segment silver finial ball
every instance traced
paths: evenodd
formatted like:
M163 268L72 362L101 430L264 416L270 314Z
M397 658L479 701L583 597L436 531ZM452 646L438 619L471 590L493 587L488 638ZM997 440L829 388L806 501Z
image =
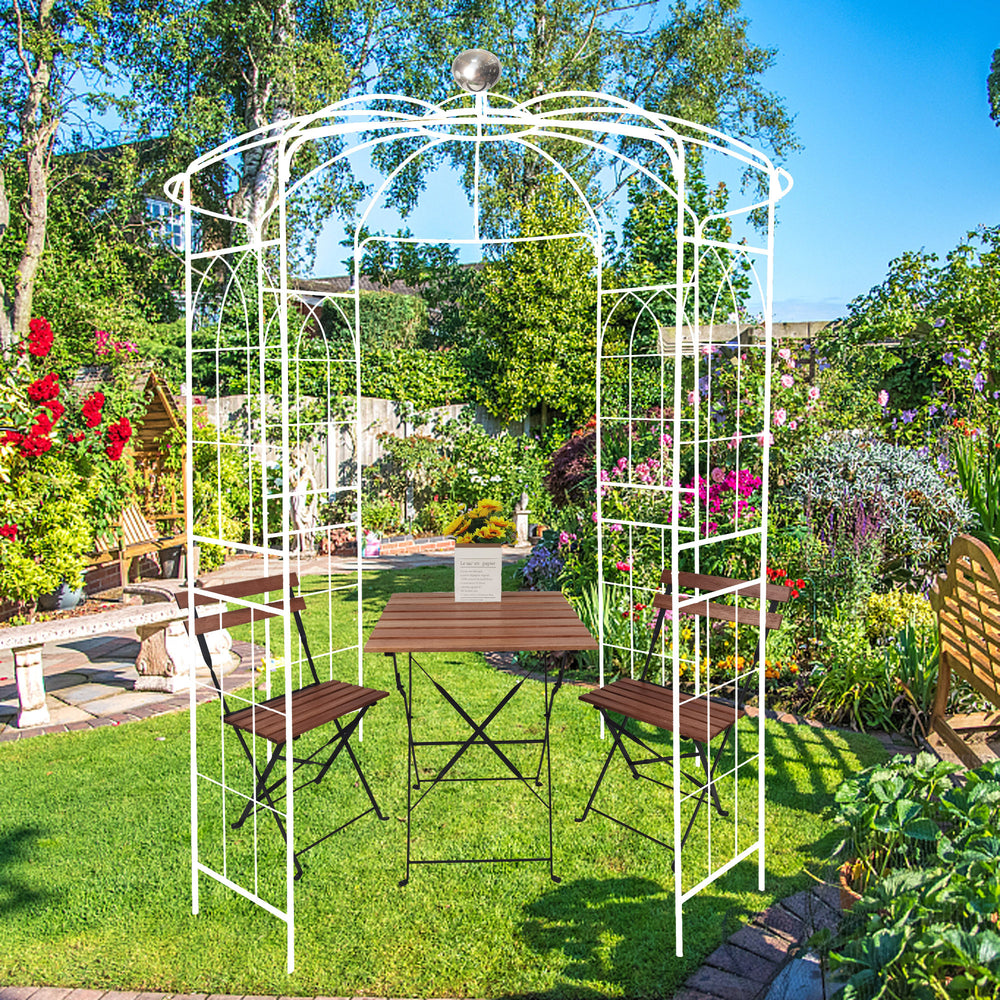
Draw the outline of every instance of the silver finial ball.
M487 91L496 84L501 75L501 64L497 56L483 49L467 49L458 54L452 64L452 74L458 85L467 92L476 93Z

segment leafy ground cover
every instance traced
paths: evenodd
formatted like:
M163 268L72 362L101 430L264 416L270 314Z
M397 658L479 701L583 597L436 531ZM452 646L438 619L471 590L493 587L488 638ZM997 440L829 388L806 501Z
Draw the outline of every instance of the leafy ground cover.
M367 659L365 683L393 692L369 714L361 756L389 820L363 819L305 856L306 876L296 890L297 970L290 978L284 971L284 929L279 922L207 877L201 880L201 914L190 913L188 719L184 713L124 726L0 746L0 797L6 804L0 828L0 983L240 994L438 996L670 996L703 958L752 913L810 882L804 870L823 870L837 837L824 812L844 779L884 757L880 745L864 735L769 723L767 769L767 892L758 895L754 861L738 866L685 906L685 957L674 958L671 854L596 817L575 824L607 745L599 739L594 713L568 687L556 701L553 722L556 869L562 884L550 882L545 864L425 867L414 869L409 886L400 888L405 852L405 719L387 658ZM515 782L500 789L471 783L439 790L432 808L415 826L415 850L496 852L543 848L544 812ZM513 680L473 655L443 654L425 661L473 711L492 703ZM333 773L331 781L299 795L295 813L301 838L351 814L360 793ZM366 577L364 615L367 630L392 590L445 590L452 584L450 567ZM261 893L279 894L280 842L269 820L258 825ZM206 860L221 868L221 801L202 795L199 837ZM528 680L513 703L506 733L540 727L540 683ZM228 838L226 863L231 876L252 880L252 871L242 871L253 833ZM706 864L706 839L695 835L685 851L685 867ZM624 797L636 793L626 782L608 787L610 810L627 808ZM212 731L218 705L201 706L198 721ZM644 819L663 823L669 814L650 800ZM347 611L336 619L352 629ZM427 701L430 726L438 718Z

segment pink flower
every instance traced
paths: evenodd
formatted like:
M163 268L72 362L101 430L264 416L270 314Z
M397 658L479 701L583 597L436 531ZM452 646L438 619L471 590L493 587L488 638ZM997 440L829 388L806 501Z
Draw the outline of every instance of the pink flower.
M784 408L780 408L773 414L773 423L777 426L781 426L786 422L787 416L786 410Z
M616 522L609 525L609 530L613 532L620 532L624 529L621 523Z
M757 443L762 446L764 445L765 441L765 435L763 432L757 435ZM766 435L767 441L769 445L774 443L774 438L773 433L768 432Z
M793 431L796 430L798 425L796 420L791 420L788 424L789 429Z
M808 398L814 401L819 399L820 395L820 390L818 386L810 386L807 392Z
M627 573L631 571L631 566L628 562L622 561L616 562L616 569L621 572Z
M559 537L559 545L565 545L570 541L570 537L568 532L562 531Z
M670 434L665 433L660 436L660 444L668 448L672 446L672 438Z
M694 405L696 393L693 390L689 391L687 399L689 405Z
M791 359L791 351L788 347L779 349L778 354L779 358L783 360L787 361Z
M879 392L878 397L878 402L881 407L884 408L887 406L889 399L889 393L884 389Z
M781 377L781 383L783 387L787 389L792 387L794 383L794 378L791 374L786 374Z
M596 509L592 514L592 520L595 525L598 521L598 515Z

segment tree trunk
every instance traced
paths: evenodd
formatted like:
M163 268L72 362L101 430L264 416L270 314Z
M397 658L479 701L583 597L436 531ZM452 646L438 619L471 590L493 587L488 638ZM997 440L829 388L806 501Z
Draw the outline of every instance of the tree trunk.
M11 321L11 304L2 280L0 280L0 351L5 351L11 346L13 341ZM4 172L0 168L0 239L1 241L9 224L9 203L6 193Z
M51 56L41 54L52 49L40 45L33 69L30 62L31 54L24 47L20 4L15 0L15 9L18 21L18 54L29 85L20 117L21 133L26 148L27 188L21 209L27 224L24 253L18 266L14 289L13 332L23 337L27 334L31 316L34 283L45 245L47 218L48 179L51 167L52 148L59 121L52 108L50 89L52 68ZM37 16L37 32L43 37L49 33L54 0L40 0Z
M276 71L275 67L293 58L292 49L296 32L296 20L292 0L279 0L273 15L271 35L267 43L269 51L246 53L247 64L241 73L246 91L244 125L247 131L255 130L273 122L280 122L292 117L294 96L286 81L292 76L285 67ZM277 188L278 144L266 143L244 153L243 172L239 187L231 198L231 215L245 219L252 233L261 226L267 211L272 207Z

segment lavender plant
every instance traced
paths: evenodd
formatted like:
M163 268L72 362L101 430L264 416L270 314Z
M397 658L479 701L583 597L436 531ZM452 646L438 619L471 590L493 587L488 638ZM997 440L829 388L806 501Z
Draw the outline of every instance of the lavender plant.
M915 450L857 432L827 436L799 457L791 468L785 493L805 511L816 533L833 555L846 544L857 554L880 541L883 552L882 573L918 588L943 566L951 539L972 521L972 512L962 496L942 477L932 463Z

